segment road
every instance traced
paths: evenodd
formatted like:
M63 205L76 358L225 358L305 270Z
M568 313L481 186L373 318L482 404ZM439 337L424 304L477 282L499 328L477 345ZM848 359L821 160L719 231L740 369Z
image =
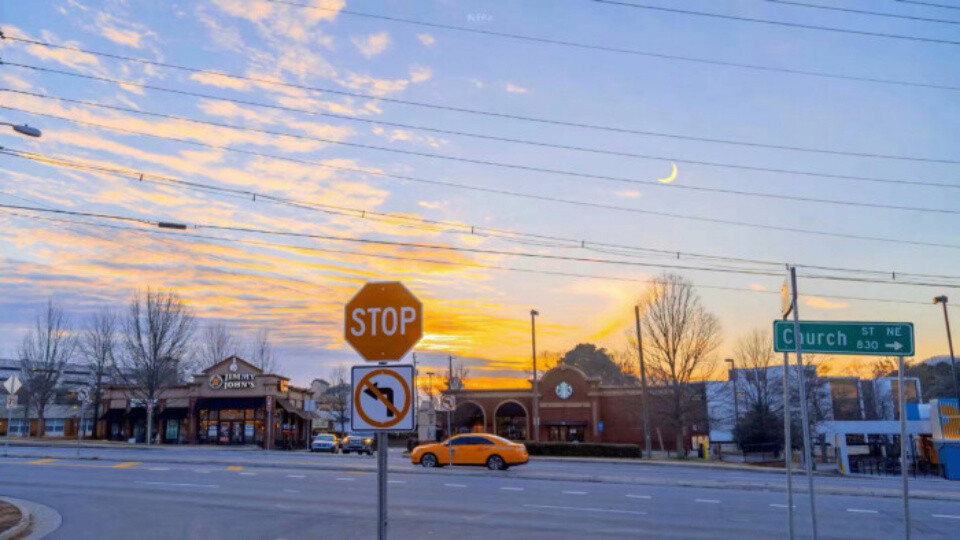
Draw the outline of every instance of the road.
M62 513L63 525L48 538L77 539L139 538L229 539L375 538L376 474L363 468L374 464L369 457L183 449L182 453L161 451L113 450L102 452L118 459L75 460L68 449L44 449L48 453L64 453L60 457L43 459L13 456L0 460L0 493L45 504ZM439 538L581 538L614 536L672 538L775 538L784 536L786 520L785 494L775 489L673 485L665 480L694 475L737 485L731 477L781 479L776 474L683 467L639 467L606 463L536 462L504 472L460 468L437 470L414 469L397 453L391 454L390 499L390 537L402 539ZM901 501L894 497L818 494L818 517L822 538L902 538ZM960 519L958 502L922 499L911 502L914 538L953 538ZM599 472L598 478L618 469L627 476L662 477L662 482L637 483L563 479L583 474L585 468ZM801 494L795 498L798 536L809 537L809 517L806 496ZM210 464L212 455L235 461L234 465ZM11 448L11 454L30 452L28 448ZM837 478L830 481L869 481Z

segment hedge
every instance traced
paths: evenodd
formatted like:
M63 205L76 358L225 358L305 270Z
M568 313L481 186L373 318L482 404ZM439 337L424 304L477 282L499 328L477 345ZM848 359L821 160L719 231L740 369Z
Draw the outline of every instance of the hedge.
M530 456L555 456L636 458L641 458L640 445L628 444L594 443L539 442L525 441L524 443Z

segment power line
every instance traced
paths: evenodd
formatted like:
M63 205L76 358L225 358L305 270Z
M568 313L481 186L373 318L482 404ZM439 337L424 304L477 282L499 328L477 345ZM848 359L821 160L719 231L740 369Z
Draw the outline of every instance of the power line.
M687 162L683 160L596 148L576 146L447 129L339 114L215 95L198 92L159 86L138 82L17 63L0 61L3 65L66 76L102 82L206 99L219 100L237 104L363 123L418 130L435 133L566 150L645 159L660 159ZM769 149L842 156L946 164L960 164L960 160L899 155L871 152L860 152L811 147L756 142L643 130L531 117L510 115L512 119L568 127L572 127L623 134ZM921 182L915 184L943 187L956 187L952 184ZM475 114L488 114L478 110Z
M324 254L335 253L352 255L361 257L426 263L447 266L477 268L567 277L581 277L593 279L627 282L650 283L656 281L651 279L627 278L614 276L551 271L547 270L531 269L471 262L459 262L377 253L369 253L360 251L310 247L293 244L243 239L214 237L190 232L167 233L161 230L126 227L59 218L48 218L3 210L7 214L22 218L54 222L72 223L150 235L177 236L185 236L207 240L199 243L210 245L209 241L266 247ZM928 306L928 302L856 296L849 296L808 293L800 297L814 296L829 299L848 300ZM760 290L752 288L696 284L697 288L764 294L781 294L777 291ZM316 285L305 281L304 283Z
M959 20L940 19L914 16L901 14L897 14L832 6L828 6L819 4L812 4L789 0L765 0L768 2L807 8L859 14L882 17L926 22L950 24L960 24Z
M123 133L172 141L199 147L219 150L336 170L356 173L388 179L393 179L526 199L572 205L580 207L680 219L715 224L719 224L827 237L905 245L913 247L920 246L949 249L960 249L960 244L951 244L914 240L906 240L870 235L841 233L830 231L754 223L729 219L715 218L607 204L494 188L388 173L366 169L282 156L167 136L76 120L52 114L24 111L41 116L69 121L73 123L100 128ZM0 105L0 108L19 110L13 108Z
M605 175L511 163L469 158L341 141L326 138L239 126L218 122L199 120L183 116L152 112L85 101L37 95L42 98L58 99L62 101L143 115L207 125L274 136L308 140L343 146L452 161L537 173L552 174L571 177L650 187L758 198L782 200L815 204L825 204L876 209L954 215L960 215L960 210L944 208L937 208L866 202L748 191L744 190L690 185L673 183L665 184L654 180L650 181L626 177ZM104 129L113 130L112 126L77 120L72 118L15 107L0 105L0 108L59 119L70 122L98 126ZM26 94L32 94L27 92L3 89L5 91Z
M416 242L397 241L339 236L328 234L310 233L234 225L221 225L194 223L193 228L233 232L237 232L316 240L432 250L474 254L506 256L540 260L575 262L630 267L650 267L664 269L713 272L731 274L775 276L780 277L783 273L770 271L738 268L715 267L629 261L575 256L509 251ZM0 208L81 217L88 217L150 225L161 225L159 221L108 214L4 204L0 204ZM952 287L956 284L916 281L892 281L880 279L816 274L802 275L808 279L877 284L940 287Z
M291 198L280 197L250 190L215 186L136 170L88 164L52 156L0 147L0 154L34 161L48 165L109 174L164 185L173 185L201 191L233 195L254 201L258 199L303 209L363 219L371 219L394 224L398 221L415 225L427 225L433 228L420 227L429 230L466 234L510 240L525 237L540 241L563 242L550 247L579 248L623 256L635 256L639 253L680 258L689 258L780 267L787 263L777 261L721 256L592 241L573 238L470 225L460 222L452 222L377 211L325 204ZM960 276L941 275L871 270L844 267L798 264L796 266L808 269L836 271L886 276L917 277L960 280ZM617 251L604 250L599 248L610 248Z
M796 28L863 36L952 45L960 45L960 41L956 41L925 37L856 30L789 22L717 13L649 5L635 3L616 0L591 0L596 3L648 10L678 14L771 25L783 27Z
M919 5L938 8L960 10L960 6L950 5L928 2L913 0L895 0L902 3Z
M505 38L584 49L626 54L646 57L752 70L794 75L799 75L852 81L946 90L960 90L958 86L932 84L898 80L855 76L825 72L782 68L778 67L668 54L553 39L446 24L375 14L354 11L345 9L341 10L283 0L267 0L277 3L293 6L337 13L343 15L381 20L487 36Z

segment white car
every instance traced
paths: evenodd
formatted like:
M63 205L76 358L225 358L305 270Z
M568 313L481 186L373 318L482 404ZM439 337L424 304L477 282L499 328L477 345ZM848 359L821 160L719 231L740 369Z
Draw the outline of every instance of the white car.
M326 452L335 453L339 450L340 444L336 436L331 434L322 434L315 436L311 444L311 452Z

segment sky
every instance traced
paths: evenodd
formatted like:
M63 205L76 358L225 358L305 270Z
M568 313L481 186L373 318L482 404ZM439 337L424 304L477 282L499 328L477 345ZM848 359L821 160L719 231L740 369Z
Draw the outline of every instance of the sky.
M194 311L201 327L222 322L245 341L268 329L284 373L300 385L361 360L343 340L343 306L366 281L402 280L424 303L425 335L416 352L426 371L444 369L450 354L470 368L469 387L524 386L530 370L530 309L537 309L537 350L563 352L584 341L623 351L647 280L667 270L694 282L706 308L719 317L724 336L717 358L731 355L737 339L777 318L786 264L799 265L802 319L891 321L915 323L918 359L947 353L943 315L932 296L952 293L960 279L960 242L956 228L960 185L960 47L955 30L960 11L904 3L849 0L842 7L949 22L836 11L762 0L637 0L636 4L686 10L682 13L579 0L403 1L267 0L41 0L0 3L0 25L5 36L70 47L53 48L11 39L0 40L0 122L40 127L44 136L32 140L0 127L0 204L185 223L185 232L115 220L0 208L0 355L11 357L36 313L52 297L78 326L101 306L123 307L138 289L177 291ZM836 359L837 370L854 371L871 359ZM788 22L789 27L742 19Z

